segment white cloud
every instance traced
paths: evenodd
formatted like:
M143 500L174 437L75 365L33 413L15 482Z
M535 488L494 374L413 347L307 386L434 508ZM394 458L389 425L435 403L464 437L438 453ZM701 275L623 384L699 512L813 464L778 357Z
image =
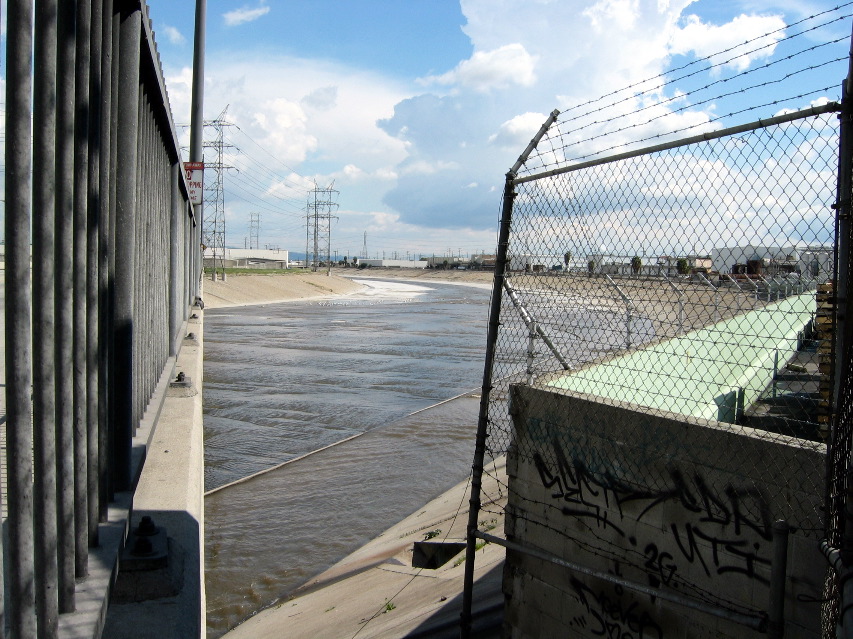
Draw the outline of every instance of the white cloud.
M229 103L228 118L297 173L269 187L278 197L294 197L294 189L333 182L341 193L340 229L356 238L347 250L359 249L364 229L388 231L383 235L446 244L442 237L492 237L498 215L504 176L554 107L564 111L559 120L569 131L583 120L584 128L561 139L540 161L551 166L578 155L609 150L642 137L650 139L645 145L725 125L711 122L717 107L709 102L672 115L674 108L687 107L695 95L679 96L678 89L689 91L690 86L637 85L666 71L674 54L703 56L774 30L782 19L766 11L763 16L737 16L717 25L683 15L694 0L460 0L474 54L425 78L408 82L334 63L277 55L244 47L236 54L209 59L205 93L207 118L213 116ZM169 77L170 95L178 123L188 119L191 73L186 69ZM733 70L762 63L779 39L767 37L768 48L728 64ZM604 100L612 108L576 107L632 85L635 93L624 100ZM262 17L270 8L253 0L249 6L231 13L234 20ZM696 80L707 83L707 66ZM610 243L604 235L595 245ZM562 143L573 145L563 154ZM483 250L494 244L484 240Z
M180 45L185 43L186 39L180 31L176 28L172 26L166 25L161 30L164 34L169 42L176 45Z
M223 18L226 26L235 26L256 20L270 12L270 7L262 5L256 8L244 7L223 13Z
M785 22L781 16L754 16L740 15L724 25L714 25L703 23L700 18L694 15L688 15L684 26L674 31L670 43L672 53L679 54L693 53L699 57L707 57L717 52L733 49L727 53L712 57L711 64L716 65L713 70L717 75L723 67L739 72L746 70L756 61L769 58L775 50L776 45L784 36L784 32L778 31L785 26Z
M517 149L521 148L528 143L546 120L547 116L540 113L532 112L528 112L516 116L500 125L499 131L488 138L489 142L503 146Z
M489 51L477 51L467 60L461 61L454 70L438 76L430 76L422 80L423 84L457 85L477 91L489 91L493 89L507 88L514 85L529 87L535 82L536 77L534 71L538 57L528 53L523 45L518 43L511 43Z

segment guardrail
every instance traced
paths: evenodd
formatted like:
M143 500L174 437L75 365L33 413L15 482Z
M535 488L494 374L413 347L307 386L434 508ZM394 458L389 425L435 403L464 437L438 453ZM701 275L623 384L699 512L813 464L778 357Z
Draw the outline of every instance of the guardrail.
M84 0L68 3L11 0L8 4L6 114L5 329L8 481L5 490L8 536L3 549L7 573L4 623L14 637L59 636L61 616L77 611L90 569L89 549L100 548L100 535L116 495L133 489L139 460L134 460L133 438L158 383L169 377L199 285L200 229L188 199L178 144L146 5L141 1Z

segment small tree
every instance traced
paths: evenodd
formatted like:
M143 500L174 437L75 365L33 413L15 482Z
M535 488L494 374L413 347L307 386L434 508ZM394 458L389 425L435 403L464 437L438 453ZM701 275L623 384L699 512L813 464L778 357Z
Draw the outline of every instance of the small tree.
M638 256L633 256L630 263L633 274L638 274L642 267L642 259Z
M686 258L679 258L676 262L676 269L678 274L684 275L688 274L690 269L689 262Z
M570 263L573 256L571 251L566 251L563 257L566 270L568 270L569 266Z
M587 266L589 275L592 276L593 273L595 269L595 261L591 258L588 262Z

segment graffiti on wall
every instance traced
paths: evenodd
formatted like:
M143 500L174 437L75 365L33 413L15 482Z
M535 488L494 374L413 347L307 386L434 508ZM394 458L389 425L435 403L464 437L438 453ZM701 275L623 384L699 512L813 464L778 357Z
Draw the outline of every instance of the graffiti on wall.
M768 567L772 522L767 500L756 486L726 486L721 489L711 485L699 471L689 476L672 463L658 479L655 486L639 486L624 481L611 472L591 472L582 459L567 456L558 439L551 441L551 452L557 464L549 466L541 452L534 453L533 460L543 487L550 491L550 497L565 516L578 519L601 529L610 529L625 540L621 546L639 553L644 559L639 562L652 587L673 584L684 565L699 565L706 576L734 574L767 584L766 571L758 571L758 567ZM682 516L676 521L664 521L665 532L654 539L639 539L635 523L648 519L668 502L679 506Z

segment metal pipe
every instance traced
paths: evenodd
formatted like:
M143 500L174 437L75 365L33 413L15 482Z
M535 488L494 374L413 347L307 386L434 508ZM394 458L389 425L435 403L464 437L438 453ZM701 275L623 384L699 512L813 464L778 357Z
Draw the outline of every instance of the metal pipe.
M683 335L684 313L684 303L683 301L684 295L682 291L676 287L674 283L664 274L664 279L667 283L676 293L678 297L679 314L678 325L678 335Z
M632 343L632 330L631 332L632 324L633 304L630 299L612 279L609 275L605 274L605 278L615 289L621 297L626 306L626 348L630 350Z
M58 549L59 567L59 604L61 613L74 611L75 607L75 538L71 531L75 531L74 470L74 450L73 283L74 145L74 110L75 88L76 17L74 2L59 3L58 16L56 180L56 291L57 411L57 473L58 499L58 528L64 533L59 539Z
M777 520L772 524L773 546L773 561L771 565L770 590L768 613L769 620L767 634L772 639L783 639L785 623L784 614L785 595L787 575L787 564L789 525L785 520Z
M116 298L116 222L117 218L116 207L118 185L115 179L109 181L108 234L108 257L107 319L108 329L106 337L108 350L107 409L107 432L102 438L106 439L108 452L106 456L107 464L108 496L112 498L117 489L118 459L122 457L118 452L119 443L115 433L119 409L117 399L118 390L115 372L119 361L117 353ZM121 49L121 13L112 0L106 0L113 3L110 24L112 58L110 69L110 126L109 168L118 166L119 85Z
M738 290L739 294L737 297L737 308L739 314L741 310L741 302L740 293L744 293L742 288L737 281L728 274L723 274L729 281L733 283Z
M759 120L749 124L732 127L685 138L672 142L660 144L602 158L578 163L564 167L526 176L522 178L516 178L513 183L517 185L601 165L690 145L714 139L719 139L738 134L757 130L822 114L838 112L842 107L836 102L829 102L822 105Z
M102 106L100 117L101 140L100 173L102 180L99 211L98 234L99 339L98 392L98 517L99 521L107 521L111 488L109 464L109 427L110 399L109 395L111 327L110 295L110 255L112 251L110 213L113 180L108 179L111 174L111 166L113 99L112 85L113 71L113 0L104 0L102 16L101 99Z
M720 321L719 304L719 300L718 289L703 273L699 272L697 274L701 280L714 290L714 318L715 322Z
M101 162L102 155L101 116L103 97L101 89L101 69L103 50L103 4L99 0L91 3L90 56L90 84L89 157L89 185L87 209L87 372L87 474L86 485L88 510L86 519L88 524L87 537L89 548L98 546L99 498L98 488L100 401L99 372L100 355L99 340L99 301L100 297L99 274L100 265L99 252L99 232L101 189Z
M522 319L529 328L535 327L535 330L549 348L565 370L571 370L572 366L566 361L562 354L552 341L546 334L539 323L535 322L531 317L529 313L518 298L516 292L510 284L508 279L504 278L503 286L514 306L518 311Z
M30 0L10 0L7 13L7 41L5 183L5 333L7 484L8 506L8 581L3 589L9 596L9 619L0 619L0 628L10 627L14 636L26 639L36 636L36 619L34 590L32 460L32 409L30 399L32 379L32 358L30 336L31 304L30 281L30 220L32 200L30 174L32 160L31 127L33 5Z
M535 340L537 335L536 331L537 323L533 320L528 326L528 337L527 360L527 383L532 385L534 378L535 348Z
M52 637L57 635L59 618L57 544L57 485L55 421L56 407L55 331L54 288L55 235L54 231L56 198L55 183L57 24L57 0L40 0L35 6L34 54L35 60L33 120L40 125L33 127L33 208L41 213L33 217L33 254L39 257L32 262L33 280L33 297L39 302L33 306L33 458L35 573L37 579L35 597L38 625L43 636Z
M488 422L489 400L492 388L493 371L500 320L503 285L506 276L508 249L513 203L515 194L512 183L512 173L507 173L503 198L503 206L496 257L495 276L493 284L481 397L472 474L467 529L462 608L460 620L460 639L469 639L471 632L475 551L477 524L481 503L481 490Z
M555 109L542 126L512 169L506 174L495 264L495 277L493 282L482 387L471 482L471 492L469 502L469 515L466 530L466 550L463 583L462 611L460 617L460 639L470 639L471 630L475 551L477 524L481 503L482 480L488 424L489 403L493 380L493 369L500 323L503 287L507 268L510 230L515 193L513 183L517 170L524 162L559 114Z
M528 555L588 576L615 584L624 588L695 610L736 623L763 633L767 627L767 617L761 613L749 614L740 613L708 604L696 599L688 598L667 590L661 590L626 580L609 573L596 570L570 562L546 552L482 532L476 531L476 537L514 551Z
M119 97L118 124L116 132L117 162L115 166L116 180L114 254L121 257L115 261L115 276L114 345L116 358L112 376L115 380L115 417L114 426L115 448L114 482L116 490L127 490L131 484L131 451L135 411L135 389L133 374L135 370L133 321L134 308L135 229L139 119L139 72L141 29L141 13L138 6L122 5L120 10L119 49L119 71L118 84L113 87Z
M77 0L76 7L74 118L74 200L73 223L73 341L74 429L74 501L75 579L87 576L88 552L88 411L88 342L87 302L88 264L88 235L89 109L91 0Z
M827 560L831 567L836 573L840 573L844 568L842 556L840 550L831 546L828 541L825 539L820 542L819 548L821 552Z
M191 103L190 156L190 162L203 162L203 133L204 73L206 30L206 16L207 0L196 0L193 64L193 77ZM204 214L203 202L194 205L194 216L199 233L199 237L193 242L193 263L198 270L198 278L193 277L194 282L200 279L203 273L203 258L200 248ZM199 290L197 282L192 291L197 294ZM215 263L213 273L215 279Z
M176 163L170 167L169 230L169 296L168 315L169 356L175 355L177 351L177 345L179 321L179 306L181 298L179 270L179 256L181 245L179 235L179 229L181 206L179 186L180 172L180 166Z

